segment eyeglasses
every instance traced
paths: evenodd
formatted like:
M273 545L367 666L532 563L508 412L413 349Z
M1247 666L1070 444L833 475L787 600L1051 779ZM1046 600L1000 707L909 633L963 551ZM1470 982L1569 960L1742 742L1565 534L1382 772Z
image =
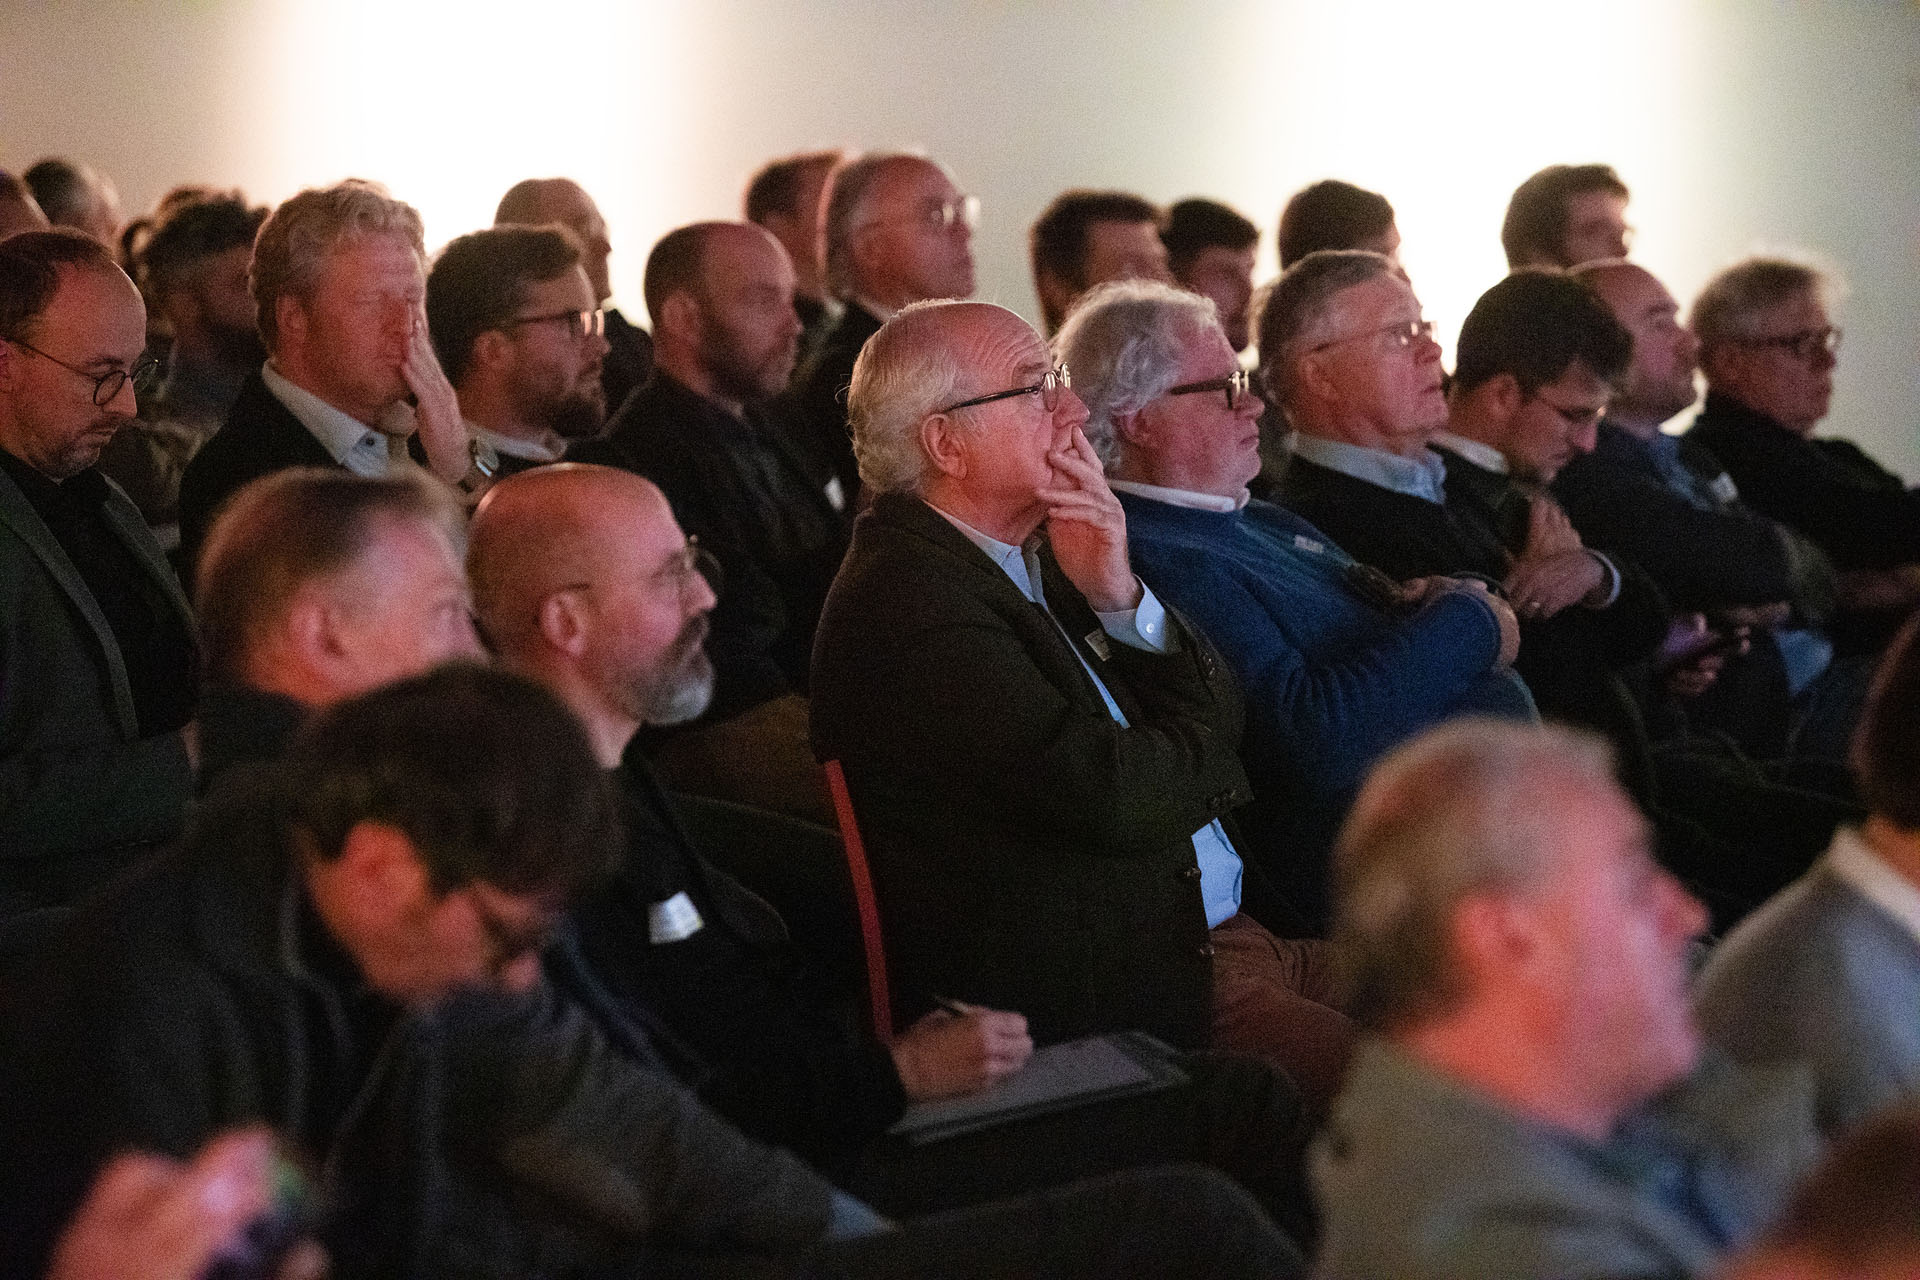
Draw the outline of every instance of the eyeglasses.
M1197 394L1221 391L1225 392L1226 406L1229 411L1233 410L1241 398L1250 393L1250 374L1245 369L1236 369L1233 373L1222 377L1175 386L1168 389L1164 394L1171 395Z
M556 322L564 324L570 336L577 340L582 340L590 336L596 337L604 335L605 313L600 309L562 311L532 316L511 318L499 326L504 329L530 324Z
M946 406L936 412L942 414L1016 397L1039 394L1044 411L1051 413L1058 407L1060 392L1071 387L1071 375L1067 365L1062 361L1053 366L1038 383L1028 386L1009 389L977 397Z
M964 195L942 201L928 201L915 211L873 219L861 226L859 230L889 222L912 222L929 231L944 232L951 230L957 222L970 232L978 226L982 203L977 196Z
M1409 351L1419 344L1431 340L1434 332L1434 323L1423 318L1410 321L1403 321L1320 343L1309 349L1309 355L1345 343L1387 335L1391 337L1390 348L1396 351Z
M103 407L112 402L127 383L131 380L137 395L150 390L160 370L160 362L152 356L141 357L130 370L115 368L103 374L96 374L68 363L16 338L1 339L49 361L93 383L92 404Z
M724 570L719 560L709 551L698 544L695 538L689 537L685 546L671 557L664 566L653 575L650 582L672 582L681 592L683 599L697 580L702 580L715 597L719 596L724 580Z
M1822 328L1804 330L1785 335L1737 340L1738 344L1753 347L1781 347L1803 362L1811 362L1819 352L1834 356L1840 348L1843 332L1839 327L1827 326Z
M1580 429L1595 425L1605 416L1606 406L1563 406L1536 392L1529 397L1548 407L1571 428Z

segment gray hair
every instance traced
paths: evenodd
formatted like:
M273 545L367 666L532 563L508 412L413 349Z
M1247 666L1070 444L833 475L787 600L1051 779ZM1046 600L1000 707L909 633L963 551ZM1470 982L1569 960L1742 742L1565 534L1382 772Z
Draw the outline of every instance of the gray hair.
M255 243L249 278L261 337L270 351L277 349L277 299L288 295L309 302L325 259L344 242L372 234L389 234L407 240L425 271L423 228L419 214L410 205L392 198L381 184L350 178L331 187L304 190L282 203L263 223Z
M1705 285L1693 303L1688 322L1703 348L1738 342L1755 335L1755 320L1763 313L1810 291L1823 296L1827 288L1827 277L1813 265L1782 258L1752 257L1722 270Z
M1071 368L1075 391L1090 413L1083 432L1109 468L1118 460L1120 450L1113 417L1140 409L1177 383L1184 350L1199 335L1219 328L1216 306L1210 299L1156 281L1132 279L1106 283L1087 293L1070 313L1054 341L1055 354Z
M1541 785L1550 780L1614 787L1610 747L1596 735L1572 728L1468 717L1432 730L1390 754L1378 765L1361 791L1339 838L1333 857L1334 940L1352 969L1350 1012L1365 1025L1391 1030L1448 1012L1464 997L1449 952L1450 921L1462 900L1484 892L1525 892L1553 874L1552 853L1562 840L1561 818Z
M906 162L932 163L926 156L908 151L879 151L863 153L839 164L827 180L822 230L825 250L825 274L830 289L838 297L852 297L859 287L854 277L853 248L855 236L866 225L872 192L889 169Z
M1376 253L1358 250L1324 250L1307 254L1286 270L1267 290L1255 319L1262 385L1274 403L1286 403L1291 363L1309 347L1325 338L1335 298L1347 290L1379 278L1401 274L1390 258Z
M903 308L864 344L854 366L848 400L853 448L862 482L875 493L918 492L924 480L928 462L919 438L920 425L943 406L968 397L964 388L967 373L950 344L929 340L930 313L962 303L958 300L928 300Z

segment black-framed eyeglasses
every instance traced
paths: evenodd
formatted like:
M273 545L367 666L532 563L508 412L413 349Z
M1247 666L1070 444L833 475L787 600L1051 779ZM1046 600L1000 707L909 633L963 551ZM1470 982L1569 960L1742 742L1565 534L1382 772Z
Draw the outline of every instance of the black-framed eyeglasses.
M1571 428L1580 429L1596 425L1605 416L1606 405L1563 406L1536 391L1528 397L1548 407Z
M1071 387L1071 374L1067 365L1063 362L1054 365L1037 384L1004 390L955 403L935 411L943 414L1015 397L1038 394L1045 411L1051 413L1058 407L1061 391Z
M1432 340L1435 325L1429 320L1422 318L1409 321L1403 321L1320 343L1309 349L1309 354L1325 350L1338 345L1385 335L1391 338L1390 346L1394 351L1409 351L1419 343Z
M1820 351L1830 356L1838 354L1844 331L1836 326L1826 326L1822 328L1802 330L1791 334L1738 340L1738 344L1753 347L1781 347L1803 362L1811 362Z
M582 340L590 336L603 336L605 326L605 310L595 309L568 310L523 317L514 317L502 323L501 328L511 328L529 324L559 322L565 325L570 336L577 340Z
M149 390L157 379L161 366L156 358L149 356L141 357L130 370L117 368L102 374L97 374L71 364L16 338L1 339L53 363L93 383L92 404L102 407L110 404L129 381L133 384L136 396Z
M1249 394L1251 387L1251 377L1246 369L1237 369L1232 373L1226 376L1171 387L1163 394L1178 395L1224 392L1228 411L1234 410L1241 398Z

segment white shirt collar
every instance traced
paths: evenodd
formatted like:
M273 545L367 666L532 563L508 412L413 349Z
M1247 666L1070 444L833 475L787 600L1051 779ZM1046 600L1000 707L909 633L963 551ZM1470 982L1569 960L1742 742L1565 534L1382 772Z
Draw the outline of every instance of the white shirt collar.
M341 467L361 476L376 477L387 474L390 459L389 436L408 437L415 426L412 408L401 401L390 409L376 428L363 423L289 380L268 360L262 368L262 378L269 391L321 444Z
M1143 498L1175 506L1221 513L1229 513L1242 509L1251 497L1244 487L1236 499L1209 493L1153 485L1135 481L1114 479L1110 477L1108 483L1113 491L1130 493Z
M1903 926L1916 940L1920 942L1920 888L1882 859L1856 828L1842 828L1836 831L1825 860L1831 873Z
M1371 484L1439 504L1444 503L1444 462L1437 454L1425 448L1416 459L1296 431L1290 439L1291 453L1308 461Z
M540 439L533 440L502 434L465 419L466 429L472 438L491 448L498 454L540 464L560 462L566 450L566 442L554 432L546 431Z
M1434 445L1457 454L1470 463L1497 474L1508 474L1510 469L1508 461L1500 451L1480 441L1444 431L1433 440Z

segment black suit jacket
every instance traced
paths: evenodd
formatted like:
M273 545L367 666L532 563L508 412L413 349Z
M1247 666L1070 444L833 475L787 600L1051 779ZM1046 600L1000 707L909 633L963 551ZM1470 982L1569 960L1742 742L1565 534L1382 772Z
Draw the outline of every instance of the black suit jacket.
M849 506L858 492L859 478L848 425L846 398L855 362L866 341L879 330L882 322L858 304L848 301L837 321L824 334L808 361L797 370L788 391L775 406L775 416L788 427L814 475L822 481L832 476L839 479Z
M1097 617L1046 553L1043 585L1060 625L1020 594L1006 574L941 516L914 496L883 494L857 522L851 549L829 597L816 640L811 709L815 750L846 768L881 898L883 926L906 1017L922 1012L935 994L1025 1012L1040 1043L1106 1030L1140 1027L1186 1049L1204 1045L1210 1023L1211 959L1192 834L1251 797L1237 754L1243 705L1232 675L1207 642L1168 612L1180 650L1162 656L1104 640L1071 648L1064 637L1100 633ZM1081 664L1082 656L1107 686L1131 727L1115 722Z
M605 335L609 348L602 362L601 381L609 416L618 411L632 392L646 383L654 368L653 342L649 333L626 319L617 308L605 311Z
M271 393L257 369L247 380L221 428L193 458L184 471L180 487L181 563L184 578L191 582L201 544L221 505L246 483L261 476L296 466L338 467L338 463L315 436Z

